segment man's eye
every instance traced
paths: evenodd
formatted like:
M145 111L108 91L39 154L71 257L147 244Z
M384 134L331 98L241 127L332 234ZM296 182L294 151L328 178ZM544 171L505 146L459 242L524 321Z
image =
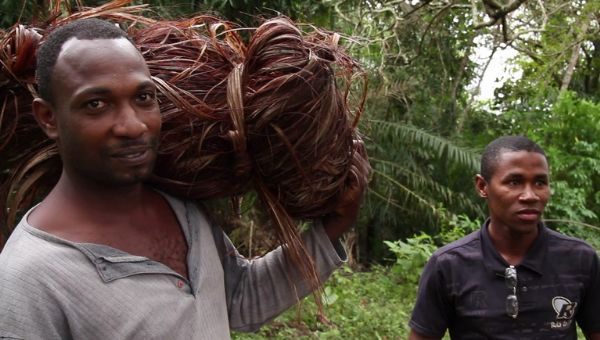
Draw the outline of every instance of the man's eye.
M107 105L106 104L104 101L96 99L86 102L85 106L88 108L95 110L103 108Z
M143 93L138 96L138 100L142 102L147 102L154 101L155 97L155 94L151 92L145 92L147 93Z

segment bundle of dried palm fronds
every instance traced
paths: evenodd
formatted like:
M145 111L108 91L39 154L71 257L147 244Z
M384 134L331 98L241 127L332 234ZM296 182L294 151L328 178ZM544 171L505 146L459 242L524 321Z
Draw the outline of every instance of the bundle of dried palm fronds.
M165 100L161 100L164 130L161 140L161 154L156 171L158 184L187 197L202 198L233 195L245 192L258 181L276 195L278 200L293 217L318 217L329 211L336 195L342 188L350 164L355 121L351 121L345 93L339 91L336 77L353 75L358 65L339 51L335 40L316 33L307 37L287 19L280 18L267 21L256 30L246 48L230 25L211 17L197 17L183 22L158 22L134 33L134 39L145 57ZM218 29L224 29L220 40Z
M55 18L40 27L17 26L2 35L0 85L3 105L0 114L0 156L7 173L1 173L3 213L9 226L13 226L17 212L30 206L38 194L52 186L59 174L60 165L55 145L44 137L31 115L31 100L35 94L34 51L47 33L61 24L80 18L98 17L124 24L146 60L159 91L159 99L163 120L160 149L153 184L163 190L185 198L198 199L234 196L255 190L272 219L278 238L307 278L316 278L313 265L303 246L293 219L319 217L331 211L346 182L353 160L353 141L359 138L356 129L366 92L361 91L356 102L350 106L350 88L355 76L362 75L356 62L338 46L339 36L313 29L306 34L285 17L268 20L252 31L250 40L246 45L232 24L211 16L200 16L179 21L153 20L134 13L142 7L122 7L126 1L116 1L103 6ZM1 236L8 236L9 228Z

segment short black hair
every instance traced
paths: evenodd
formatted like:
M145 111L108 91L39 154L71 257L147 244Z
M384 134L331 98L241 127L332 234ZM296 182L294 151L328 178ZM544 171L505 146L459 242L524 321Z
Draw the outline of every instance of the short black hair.
M90 18L92 19L82 19L74 21L59 27L52 31L41 45L37 52L36 78L39 96L43 99L52 103L51 83L53 71L58 57L64 43L72 38L76 38L81 40L110 39L127 38L133 45L133 41L128 37L127 33L114 24L100 19Z
M524 136L504 136L496 139L489 143L485 148L481 157L480 172L481 176L488 182L490 181L496 167L501 154L508 152L513 152L524 151L538 153L546 157L546 155L542 148L537 144Z

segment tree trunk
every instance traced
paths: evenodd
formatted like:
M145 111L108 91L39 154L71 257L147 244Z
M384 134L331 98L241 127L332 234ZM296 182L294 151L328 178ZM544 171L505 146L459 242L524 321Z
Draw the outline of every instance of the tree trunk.
M578 61L582 42L585 35L589 26L592 17L588 15L585 20L582 24L581 29L577 37L577 43L573 47L571 53L571 57L561 83L560 94L567 90L571 82L574 71Z

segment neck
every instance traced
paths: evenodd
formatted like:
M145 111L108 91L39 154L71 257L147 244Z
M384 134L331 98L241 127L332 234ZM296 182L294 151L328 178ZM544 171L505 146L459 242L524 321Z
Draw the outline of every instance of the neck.
M526 233L519 233L501 223L495 223L492 219L488 226L488 233L492 243L495 248L506 261L511 265L516 265L520 264L540 233L537 227L530 232Z
M80 208L89 209L102 209L110 211L113 213L127 212L142 202L142 200L148 189L141 183L130 184L126 185L112 185L105 183L83 180L76 177L69 176L64 170L57 184L49 195L68 202Z
M144 209L148 209L145 203L152 199L153 191L141 183L129 185L118 186L78 179L68 175L64 170L57 184L43 201L29 216L28 221L33 226L46 231L72 240L76 240L74 233L89 235L113 228L121 228L125 225L130 225L132 220L137 216L145 215Z

